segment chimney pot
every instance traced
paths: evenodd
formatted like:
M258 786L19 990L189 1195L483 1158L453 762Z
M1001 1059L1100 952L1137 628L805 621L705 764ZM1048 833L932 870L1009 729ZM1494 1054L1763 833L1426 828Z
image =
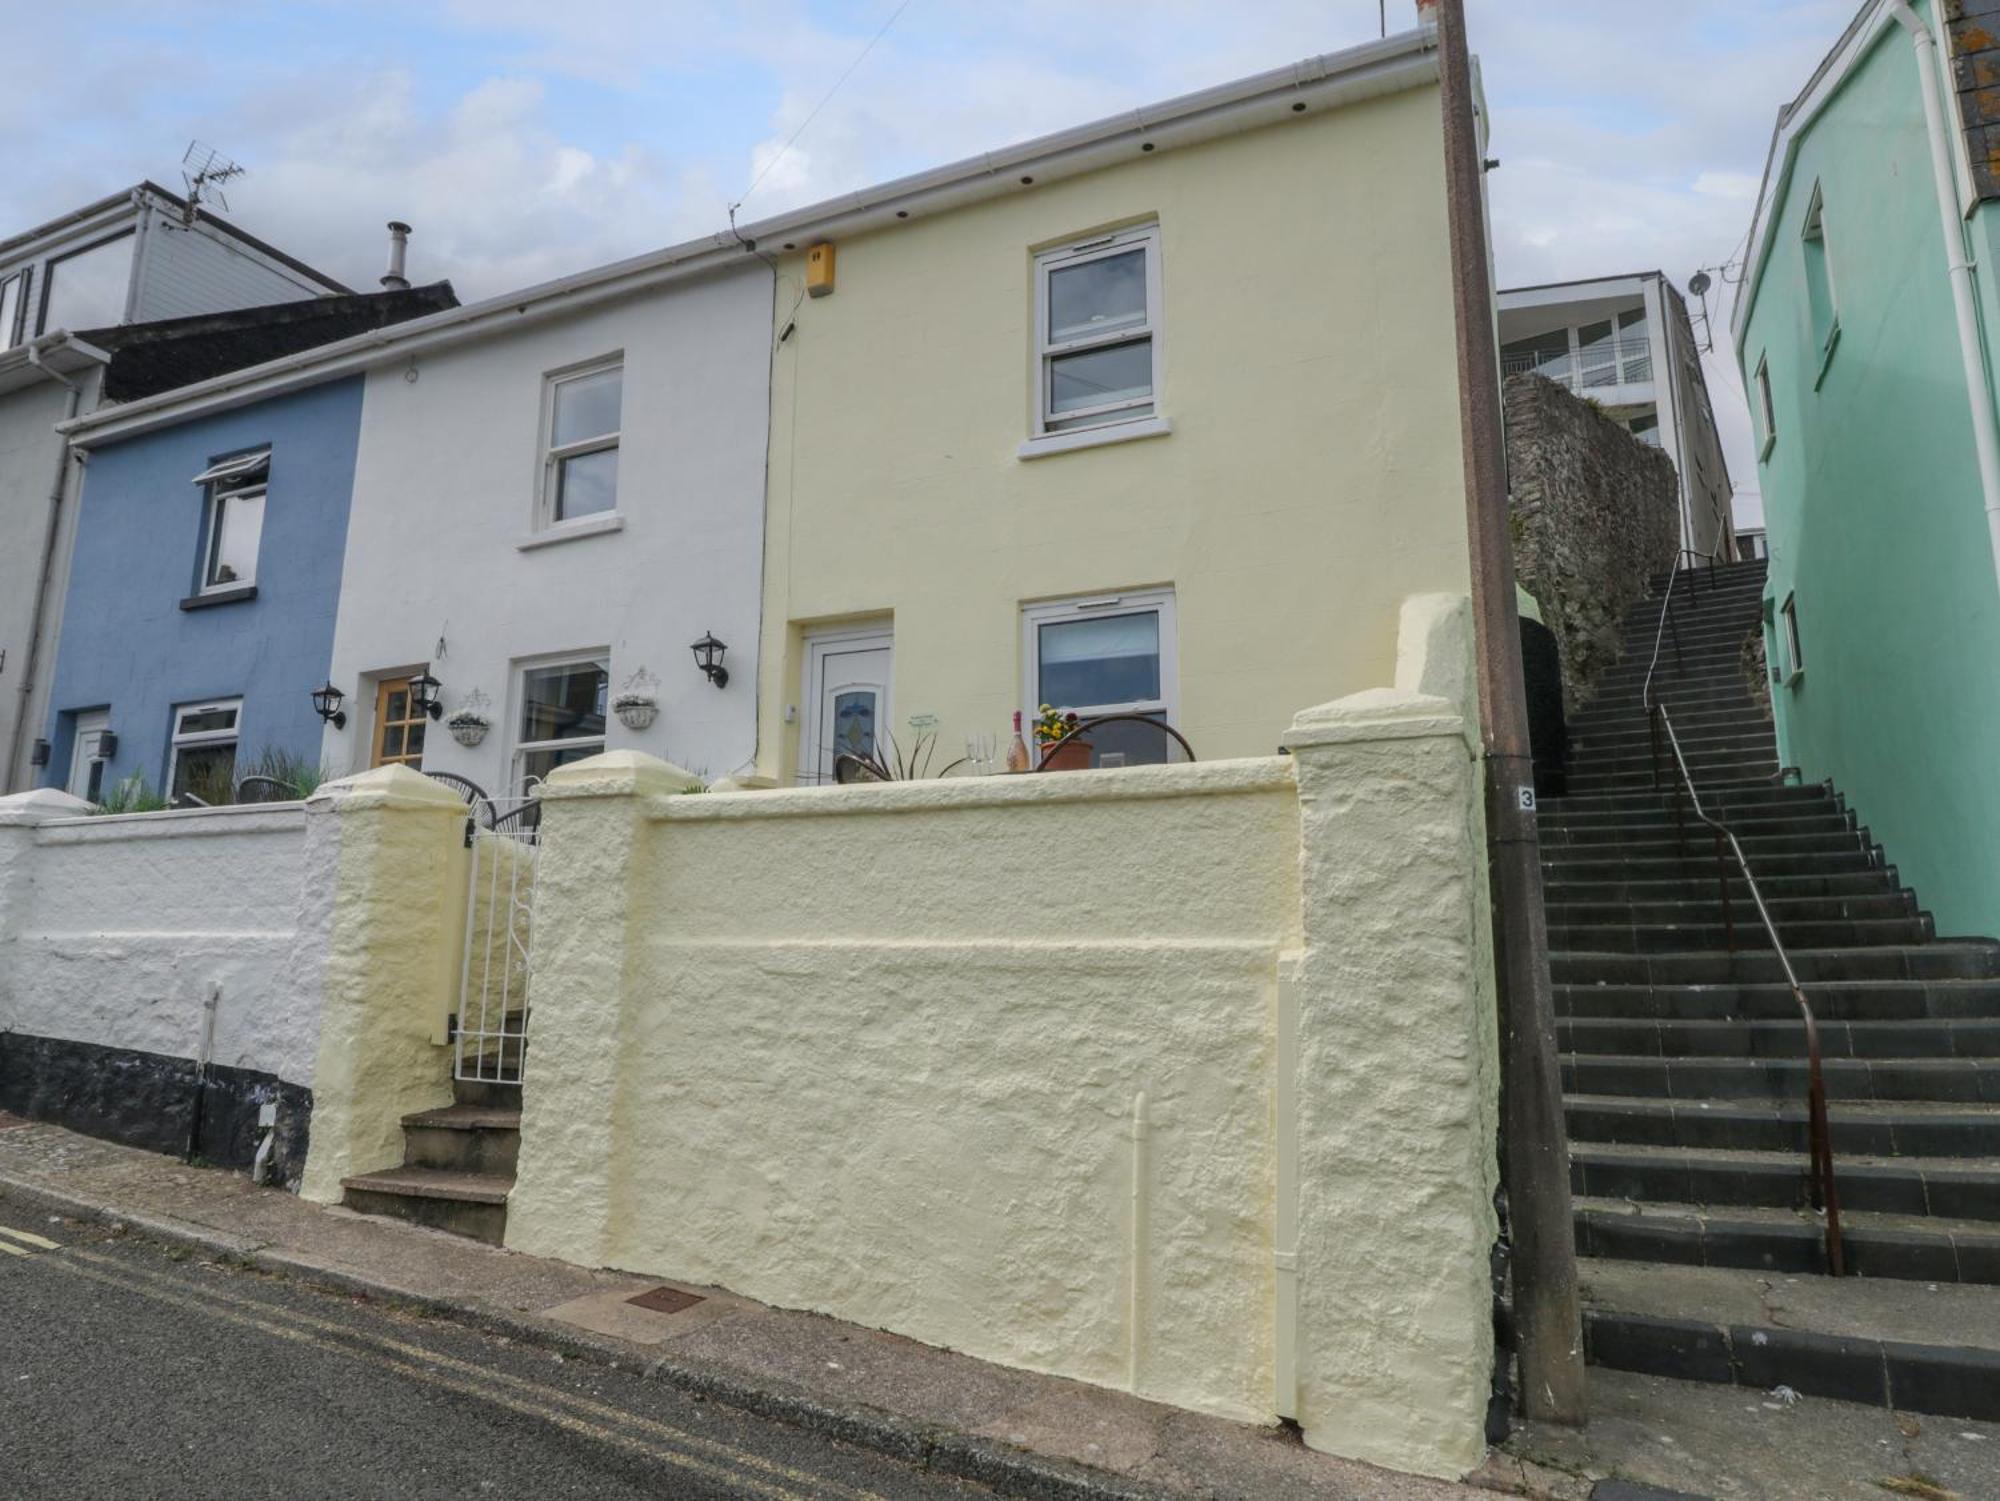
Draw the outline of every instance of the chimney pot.
M400 290L409 288L410 283L405 273L406 263L407 240L411 231L408 224L398 221L389 221L387 227L390 237L389 269L380 279L380 284L387 290Z

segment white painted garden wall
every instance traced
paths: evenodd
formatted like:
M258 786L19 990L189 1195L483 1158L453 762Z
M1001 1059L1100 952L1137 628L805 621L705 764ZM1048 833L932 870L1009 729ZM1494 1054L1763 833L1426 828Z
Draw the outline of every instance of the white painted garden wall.
M207 987L218 984L213 1061L309 1086L319 1038L321 964L301 961L299 948L313 920L302 879L307 815L295 804L132 815L0 822L0 1030L182 1058L196 1055ZM0 802L71 815L47 792Z

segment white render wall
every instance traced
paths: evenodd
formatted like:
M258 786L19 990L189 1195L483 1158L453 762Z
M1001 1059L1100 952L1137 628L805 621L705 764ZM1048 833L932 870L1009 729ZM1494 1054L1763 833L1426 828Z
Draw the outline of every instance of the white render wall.
M610 718L608 749L640 749L718 778L753 760L773 280L767 267L746 254L744 268L656 290L611 306L532 324L368 375L331 677L351 698L347 728L326 732L324 758L336 774L367 767L373 754L375 681L428 664L449 714L479 689L494 727L477 749L456 745L440 722L429 728L423 769L466 775L495 796L507 792L519 716L517 664L528 658L609 649L612 694L641 666L659 680L660 716L646 732L629 732ZM623 528L529 548L540 481L545 374L622 351L625 366L617 512ZM729 686L719 692L698 673L688 646L709 630L728 645Z
M0 817L0 1030L177 1057L196 1055L208 985L220 985L212 1057L216 1064L267 1073L292 1083L311 1085L319 1036L324 935L315 940L306 894L322 884L305 880L306 814L298 804L43 821Z

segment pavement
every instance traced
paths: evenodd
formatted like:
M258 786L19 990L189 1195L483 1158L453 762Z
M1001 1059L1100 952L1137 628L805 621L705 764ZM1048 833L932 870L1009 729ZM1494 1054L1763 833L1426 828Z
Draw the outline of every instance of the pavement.
M201 1167L0 1114L0 1221L64 1242L86 1229L165 1247L216 1266L260 1273L306 1290L346 1294L358 1318L411 1313L662 1386L745 1418L786 1425L810 1442L883 1456L942 1485L969 1480L1001 1495L1083 1501L1200 1496L1245 1501L1465 1501L1491 1493L1314 1454L1284 1431L1201 1416L1081 1383L1019 1371L822 1316L765 1306L717 1289L542 1260L404 1223L311 1204L228 1171ZM243 1385L204 1358L187 1375L223 1404ZM17 1303L0 1280L0 1318L11 1334ZM117 1414L87 1405L81 1410L101 1427ZM653 1309L629 1301L667 1288ZM23 1262L0 1254L0 1279ZM498 1494L543 1494L508 1483ZM163 1486L156 1495L209 1494Z
M315 1336L376 1348L391 1324L464 1383L561 1374L571 1401L537 1390L545 1434L520 1452L487 1438L491 1414L449 1412L428 1430L442 1396L422 1391L424 1419L386 1437L359 1396L346 1424L313 1409L316 1392L346 1389L323 1373L286 1385L253 1355L228 1355L210 1332L181 1330L182 1359L144 1387L182 1385L220 1413L240 1394L253 1421L186 1433L191 1453L235 1445L335 1457L345 1446L393 1444L394 1462L346 1490L314 1473L313 1495L620 1495L641 1476L655 1495L976 1495L1152 1501L1195 1496L1244 1501L1490 1501L1495 1491L1539 1501L1884 1501L2000 1501L2000 1426L1592 1370L1592 1420L1583 1430L1523 1425L1464 1486L1407 1476L1310 1452L1284 1431L1200 1416L1089 1385L1023 1372L813 1314L768 1307L717 1289L533 1258L412 1225L309 1204L227 1173L0 1115L0 1222L59 1244L38 1258L133 1257L180 1257L210 1289L300 1310L319 1298ZM21 1452L46 1465L92 1436L118 1450L196 1419L181 1408L109 1406L88 1365L43 1368L50 1402L15 1416L0 1390L0 1475ZM43 1284L58 1268L0 1252L0 1389L15 1380L13 1336L45 1362L76 1348L132 1349L118 1314L103 1328ZM654 1447L680 1450L690 1422L729 1434L719 1475L679 1470L663 1488ZM237 1486L167 1467L150 1486L68 1486L67 1494L286 1494L250 1479ZM582 1444L593 1486L564 1488L547 1440ZM135 1266L84 1263L91 1272L141 1282ZM779 1464L797 1478L775 1480L757 1464ZM482 1446L506 1463L477 1467ZM271 1413L263 1391L285 1394Z

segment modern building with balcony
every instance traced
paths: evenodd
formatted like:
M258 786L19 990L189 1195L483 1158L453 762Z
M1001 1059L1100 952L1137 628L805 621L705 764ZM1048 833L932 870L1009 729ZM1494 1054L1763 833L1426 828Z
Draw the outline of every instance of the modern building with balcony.
M1679 292L1662 273L1655 271L1500 291L1497 301L1503 375L1537 373L1596 403L1640 439L1666 451L1680 474L1683 546L1702 558L1734 559L1732 491L1687 309Z

